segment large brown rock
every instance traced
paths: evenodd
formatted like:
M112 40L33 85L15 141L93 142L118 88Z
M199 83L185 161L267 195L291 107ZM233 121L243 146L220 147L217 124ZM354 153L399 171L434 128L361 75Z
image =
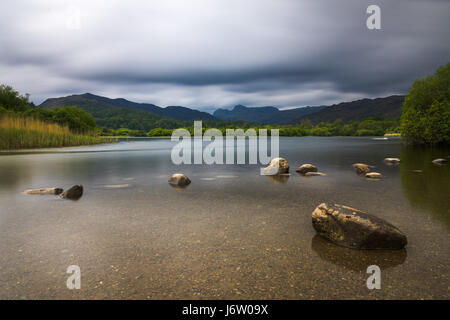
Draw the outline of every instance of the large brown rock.
M262 170L264 175L274 175L285 174L289 173L289 165L286 159L282 158L275 158L273 159L272 159L268 166Z
M314 228L319 234L334 243L341 246L357 249L401 249L405 247L407 243L407 238L399 229L384 220L356 209L342 205L329 205L322 203L312 212L312 223Z
M303 175L309 172L316 172L318 171L317 167L311 164L304 164L300 166L295 170L299 173Z
M62 198L72 200L78 200L83 194L83 186L81 185L75 185L65 191L59 196Z

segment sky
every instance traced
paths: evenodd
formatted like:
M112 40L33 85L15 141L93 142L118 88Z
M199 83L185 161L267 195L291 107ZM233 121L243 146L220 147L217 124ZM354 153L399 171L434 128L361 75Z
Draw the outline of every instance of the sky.
M29 93L32 101L38 104L48 98L88 92L112 98L125 98L133 101L153 103L160 106L179 105L210 112L218 108L230 108L238 103L253 107L264 106L275 106L281 109L311 105L325 105L364 98L384 97L393 94L406 94L414 79L433 73L440 66L450 62L450 1L444 0L228 0L69 1L61 0L47 1L3 0L0 12L0 83L11 85L22 93ZM381 30L369 30L366 25L368 5L378 5L381 10Z

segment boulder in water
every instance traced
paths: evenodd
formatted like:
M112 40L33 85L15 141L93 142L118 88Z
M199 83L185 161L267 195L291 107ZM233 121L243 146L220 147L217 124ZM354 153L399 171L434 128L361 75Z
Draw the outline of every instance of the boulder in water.
M400 163L400 159L398 158L385 158L384 161L386 164L391 165L398 165Z
M318 171L317 167L311 164L304 164L300 166L295 170L299 173L304 175L305 174L309 172L316 172Z
M370 173L366 173L365 176L366 178L375 179L382 179L383 177L383 175L379 173L375 172L368 172Z
M272 159L268 166L266 168L262 169L262 174L265 175L274 175L285 174L289 173L289 165L286 159L282 158L275 158L273 159Z
M326 174L321 172L308 172L304 174L305 177L320 176L326 176Z
M175 173L177 174L173 174L168 180L168 183L173 186L180 187L185 187L191 183L191 181L186 175L179 173Z
M357 174L364 174L370 172L373 167L373 166L362 163L356 163L351 165L356 170Z
M312 223L315 230L323 237L338 245L356 249L403 249L407 243L407 237L396 227L382 219L347 206L334 204L335 205L329 205L322 203L312 212Z
M83 194L83 186L81 185L75 185L65 191L59 196L62 198L72 200L78 200Z

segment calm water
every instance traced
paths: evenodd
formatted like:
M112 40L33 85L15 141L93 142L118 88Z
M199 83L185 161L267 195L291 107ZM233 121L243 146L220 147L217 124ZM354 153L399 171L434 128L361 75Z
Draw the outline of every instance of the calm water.
M163 299L169 298L199 299L218 298L297 299L360 298L365 299L404 298L449 299L450 165L436 167L430 163L433 158L450 156L450 150L405 148L398 140L377 141L370 138L280 138L280 155L288 160L291 167L291 176L280 181L259 175L260 165L173 165L169 156L173 142L166 139L137 140L108 145L56 149L0 155L0 299L26 298ZM379 216L399 227L408 237L408 247L401 251L359 251L338 247L316 236L311 224L311 212L322 202L345 204ZM86 194L78 201L61 200L53 196L34 196L21 194L24 189L55 186L66 188L74 184L84 184ZM351 166L355 162L371 163L386 179L371 182L355 174ZM373 263L382 268L382 289L370 291L366 287L366 268ZM65 270L70 264L81 267L81 290L67 290ZM193 182L185 190L175 190L168 185L167 178L174 172L184 172ZM293 169L304 163L314 163L327 177L301 177ZM381 161L386 157L401 157L401 166L387 166ZM124 188L114 188L110 185L128 185Z

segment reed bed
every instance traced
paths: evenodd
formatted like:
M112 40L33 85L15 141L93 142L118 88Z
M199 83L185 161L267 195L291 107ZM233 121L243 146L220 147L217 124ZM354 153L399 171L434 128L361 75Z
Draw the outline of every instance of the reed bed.
M10 150L11 149L36 148L72 146L83 145L96 144L109 141L93 134L77 134L72 132L67 126L63 126L55 123L46 122L38 119L11 115L0 116L0 149Z

